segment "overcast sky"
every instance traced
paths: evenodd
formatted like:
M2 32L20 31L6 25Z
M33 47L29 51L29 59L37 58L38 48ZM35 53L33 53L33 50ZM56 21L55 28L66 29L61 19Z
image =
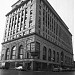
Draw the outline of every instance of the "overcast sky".
M60 16L69 28L69 29L73 36L73 46L74 44L74 37L75 39L74 34L74 0L48 0L49 2L56 11ZM18 0L0 0L0 43L2 43L4 34L5 26L6 17L5 16L11 9L11 5L12 5ZM3 46L0 45L0 52L2 48L1 47ZM74 53L75 55L75 50ZM74 47L74 49L75 49L75 48Z

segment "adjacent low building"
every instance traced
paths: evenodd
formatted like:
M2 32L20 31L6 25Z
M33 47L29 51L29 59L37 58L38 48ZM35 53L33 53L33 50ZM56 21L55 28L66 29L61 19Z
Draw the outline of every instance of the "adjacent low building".
M69 31L68 29L69 29L63 21L50 4L47 0L20 0L13 4L12 6L12 10L6 14L6 25L4 39L2 44L2 48L1 59L3 63L10 63L9 68L14 68L19 66L23 66L24 69L29 70L53 70L51 69L58 67L67 68L72 68L73 66L73 56L72 39L72 35Z

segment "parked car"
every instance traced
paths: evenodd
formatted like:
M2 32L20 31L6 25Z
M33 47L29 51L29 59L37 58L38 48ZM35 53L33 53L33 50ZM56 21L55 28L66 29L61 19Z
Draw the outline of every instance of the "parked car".
M55 68L54 67L53 72L59 72L61 70L59 68Z
M54 68L53 71L56 72L62 71L62 68L60 67L56 68Z
M14 68L17 70L24 71L26 70L21 66L19 66Z
M24 68L21 66L17 67L15 67L16 70L20 70Z

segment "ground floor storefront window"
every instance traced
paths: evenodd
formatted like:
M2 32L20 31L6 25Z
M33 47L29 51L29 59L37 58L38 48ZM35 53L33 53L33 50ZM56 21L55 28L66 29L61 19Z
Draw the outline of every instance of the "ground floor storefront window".
M10 62L9 61L10 65L7 63L8 64L10 69L16 69L16 67L20 67L20 66L24 69L22 70L30 71L28 70L37 71L52 71L57 68L60 68L62 66L58 64L49 63L36 61L17 61L15 62ZM66 66L62 67L63 68Z
M15 62L10 62L10 68L15 68Z

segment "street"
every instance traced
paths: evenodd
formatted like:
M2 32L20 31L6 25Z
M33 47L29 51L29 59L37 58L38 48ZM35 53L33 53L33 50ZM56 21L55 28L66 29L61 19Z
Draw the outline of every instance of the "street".
M0 69L0 75L75 75L75 72L34 72L24 71L12 70L4 70Z

